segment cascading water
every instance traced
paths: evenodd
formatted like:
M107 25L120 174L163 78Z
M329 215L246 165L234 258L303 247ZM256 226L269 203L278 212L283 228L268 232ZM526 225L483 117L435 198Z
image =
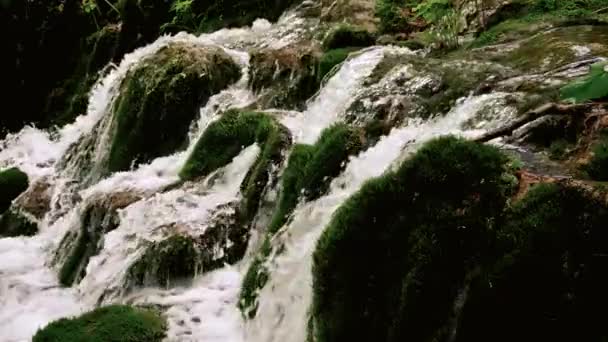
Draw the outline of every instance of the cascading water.
M305 341L307 318L311 297L311 256L318 238L335 210L367 180L380 175L426 140L438 135L455 134L468 136L480 134L508 119L514 110L499 103L504 94L494 93L465 98L449 114L427 120L412 119L382 138L376 145L350 159L341 175L332 182L329 192L317 200L299 205L289 221L273 240L273 246L285 246L279 254L277 247L269 260L270 280L260 292L258 313L255 319L245 322L237 306L242 277L251 261L250 256L238 263L195 277L191 284L167 289L147 288L124 292L127 269L143 252L146 246L167 236L167 226L191 234L204 232L214 209L240 198L240 184L261 150L256 144L246 147L227 165L198 183L180 183L178 173L197 140L217 114L231 107L244 107L256 99L247 88L248 48L256 46L277 49L286 46L306 33L310 24L293 13L288 13L274 25L258 20L252 28L224 30L198 37L184 33L160 38L155 42L130 54L97 84L91 93L88 112L72 123L51 134L29 126L0 142L0 167L19 166L34 180L47 176L51 178L53 196L51 210L39 224L40 231L35 237L0 238L0 336L7 342L26 341L42 326L61 317L76 315L102 304L121 302L161 306L169 322L168 341L227 341L232 342ZM116 173L105 179L93 182L75 193L70 184L79 183L79 157L90 152L98 159L107 153L112 106L127 72L142 60L172 42L220 46L243 68L243 77L235 84L213 96L201 110L200 118L192 123L187 150L156 159L131 171ZM292 133L296 142L313 144L323 130L341 119L365 81L387 52L412 53L405 49L390 47L371 47L348 59L327 82L302 113L293 113L281 120ZM60 287L51 261L62 238L67 231L79 226L83 211L90 202L119 191L135 192L142 198L119 211L120 225L103 237L103 248L89 260L84 278L72 288ZM487 114L487 107L501 108ZM77 198L73 201L63 200L67 197Z

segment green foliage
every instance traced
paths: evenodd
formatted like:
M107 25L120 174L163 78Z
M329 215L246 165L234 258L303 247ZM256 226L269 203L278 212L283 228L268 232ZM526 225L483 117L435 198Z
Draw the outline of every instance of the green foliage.
M299 199L303 197L307 200L314 200L326 192L332 179L340 174L349 155L357 154L363 147L358 131L344 124L337 124L323 131L315 145L295 145L289 157L287 166L281 178L281 189L277 205L269 225L266 230L266 237L258 254L250 266L244 278L240 294L239 307L246 317L254 318L257 310L257 292L265 285L269 275L264 265L271 252L271 239L286 222L298 203Z
M265 18L271 21L276 21L283 13L287 9L298 2L294 0L257 0L253 1L249 0L221 0L213 1L195 0L193 7L196 13L202 19L197 30L201 32L210 32L223 27L240 27L250 25L256 18Z
M276 123L266 114L254 112L241 112L237 110L230 110L222 115L220 119L210 124L196 144L194 149L180 172L180 177L185 180L205 176L217 169L228 164L231 160L239 154L242 149L256 142L262 145L270 140L271 145L276 142L277 132L271 132L278 129Z
M419 3L414 9L416 13L429 23L433 23L437 22L445 16L450 14L452 9L452 5L451 0L427 0Z
M29 185L28 176L17 168L16 167L0 171L0 215L11 206L12 201L28 188Z
M511 189L504 181L508 159L494 148L450 137L430 141L396 171L367 183L338 209L319 241L313 257L313 331L317 342L363 340L367 341L440 340L447 338L444 320L452 310L452 303L457 293L457 286L479 258L493 253L494 230Z
M608 63L603 62L592 65L588 76L584 78L571 83L561 89L561 98L576 103L586 102L586 101L602 99L608 97L608 73L605 68L608 68Z
M408 1L386 0L377 0L375 8L375 15L380 19L380 23L379 27L381 32L386 33L390 33L408 31L409 27L410 16L408 12L411 11L412 7L418 4L418 1ZM408 6L410 10L407 10Z
M375 44L375 37L364 28L346 24L341 24L330 31L323 41L322 45L325 50L329 50L341 48L354 47L366 47Z
M200 253L197 247L196 241L192 237L179 235L174 235L164 240L153 243L139 259L129 268L128 275L129 280L136 286L158 286L169 287L177 281L186 279L190 279L200 272L201 268L199 257Z
M604 133L598 142L596 142L592 150L593 154L589 164L584 167L584 169L591 178L595 180L602 181L608 181L608 134Z
M201 103L206 102L209 97L239 78L240 70L230 57L220 50L204 48L198 48L175 44L162 50L130 73L121 86L121 94L117 100L114 112L116 127L109 154L108 168L110 172L128 170L133 164L145 163L157 157L170 154L183 146L191 122L198 114Z
M337 65L341 63L346 60L350 53L356 50L356 48L340 48L327 51L322 55L318 63L317 70L316 74L319 81L323 80L326 75Z
M460 13L452 9L447 9L445 13L435 19L436 21L434 26L426 32L426 36L430 44L438 45L440 47L448 50L457 48L459 45L459 35L462 28L462 24L460 18Z
M33 338L33 342L79 342L83 341L92 342L161 342L165 336L166 322L154 312L122 305L112 305L110 306L102 307L76 318L64 318L51 323L41 330L39 330Z

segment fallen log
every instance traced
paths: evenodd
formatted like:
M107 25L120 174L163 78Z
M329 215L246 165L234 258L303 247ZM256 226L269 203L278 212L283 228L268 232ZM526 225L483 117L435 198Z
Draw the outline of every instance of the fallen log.
M502 127L487 133L475 139L476 142L486 142L506 135L510 135L517 129L532 121L544 116L551 115L577 115L588 111L598 104L570 104L548 103L527 112L515 120Z

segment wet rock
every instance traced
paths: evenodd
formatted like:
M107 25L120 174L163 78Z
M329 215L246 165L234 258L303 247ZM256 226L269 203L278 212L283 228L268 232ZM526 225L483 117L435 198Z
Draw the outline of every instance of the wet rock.
M249 85L253 91L260 95L257 105L258 108L268 108L301 109L307 99L311 97L319 88L319 81L317 77L315 68L319 52L313 48L305 47L291 47L278 50L270 49L263 49L252 52L249 71L250 75Z
M8 209L13 201L17 197L28 188L29 184L28 176L18 168L11 168L0 171L0 214Z
M36 222L30 218L25 214L21 212L16 209L11 208L3 213L0 217L0 237L30 236L35 235L38 231L38 226Z
M45 177L37 180L28 188L29 189L17 198L15 204L24 211L30 214L39 220L43 218L46 213L50 210L52 192L51 194L51 184L48 178Z
M71 286L73 283L78 282L85 276L85 270L90 258L98 253L103 247L103 235L117 228L120 222L118 210L123 208L141 199L141 195L135 192L116 192L118 193L102 194L96 198L90 199L82 214L79 226L71 228L65 235L58 248L56 255L57 257L55 262L61 264L59 275L61 284L65 286Z

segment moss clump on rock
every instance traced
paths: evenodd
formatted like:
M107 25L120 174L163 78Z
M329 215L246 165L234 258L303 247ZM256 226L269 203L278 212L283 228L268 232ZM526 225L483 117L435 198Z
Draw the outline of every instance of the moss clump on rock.
M260 251L250 266L244 278L240 297L239 306L244 314L251 319L255 316L257 308L255 302L257 298L257 293L265 284L268 279L268 274L263 264L271 253L270 241L274 235L286 222L289 216L295 208L299 199L303 196L308 200L314 200L326 192L332 179L340 174L348 157L360 151L363 147L362 134L356 129L344 124L337 124L323 131L319 139L315 145L296 145L291 152L286 169L281 177L281 189L275 212L266 231L266 236Z
M356 48L341 48L337 49L333 49L325 52L321 57L318 63L317 70L317 77L319 82L337 65L341 63L346 60L350 53L358 49Z
M524 198L508 210L506 222L499 236L499 250L503 255L473 282L469 297L463 309L463 316L455 342L491 340L501 342L521 340L584 341L600 341L606 339L602 312L608 303L608 296L605 290L608 285L607 267L608 235L605 228L608 221L608 205L599 194L578 184L561 183L536 185Z
M102 246L103 235L117 228L120 222L118 214L118 210L123 208L140 199L140 197L137 193L125 192L116 192L104 198L93 201L85 208L80 221L80 226L75 230L68 231L59 246L58 251L66 257L59 271L59 281L64 286L70 286L78 282L85 276L86 268L91 257L97 254Z
M185 180L206 176L217 169L226 165L246 147L254 143L272 145L278 136L279 126L273 119L264 113L252 112L243 112L236 110L231 110L223 114L221 118L210 125L199 139L180 173L180 177Z
M328 50L340 48L353 47L365 47L374 45L375 41L375 37L364 28L345 24L342 24L331 30L324 39L322 44L324 49Z
M284 49L261 49L251 53L249 73L249 85L259 96L257 103L258 107L267 108L303 109L305 103L319 88L319 81L316 76L316 66L318 62L317 52L308 48L286 48Z
M51 323L37 332L33 338L33 342L76 342L80 341L97 342L161 342L166 336L166 321L155 312L123 305L113 305L99 308L75 318L64 318Z
M35 235L38 231L38 224L27 217L22 213L13 209L9 209L3 213L0 217L0 237L31 236Z
M219 48L189 46L182 44L173 44L162 49L128 74L121 87L121 95L117 100L114 112L115 128L108 159L108 168L110 172L127 170L132 164L147 162L157 157L169 154L182 147L187 137L187 133L191 122L197 115L201 104L207 101L209 97L236 80L240 73L239 68L229 56Z
M27 189L29 185L28 176L17 168L11 168L6 170L0 171L0 214L8 209L15 198L16 198Z
M139 286L159 286L168 287L177 282L187 280L192 278L202 270L200 262L200 252L196 240L190 236L178 235L174 235L166 239L152 244L146 251L130 268L128 272L128 280L130 285Z
M372 340L376 341L441 340L446 337L445 325L461 284L480 258L492 253L495 229L511 189L504 177L507 170L507 158L494 148L446 136L429 142L396 171L369 182L337 211L319 241L313 257L313 291L312 328L316 341Z

